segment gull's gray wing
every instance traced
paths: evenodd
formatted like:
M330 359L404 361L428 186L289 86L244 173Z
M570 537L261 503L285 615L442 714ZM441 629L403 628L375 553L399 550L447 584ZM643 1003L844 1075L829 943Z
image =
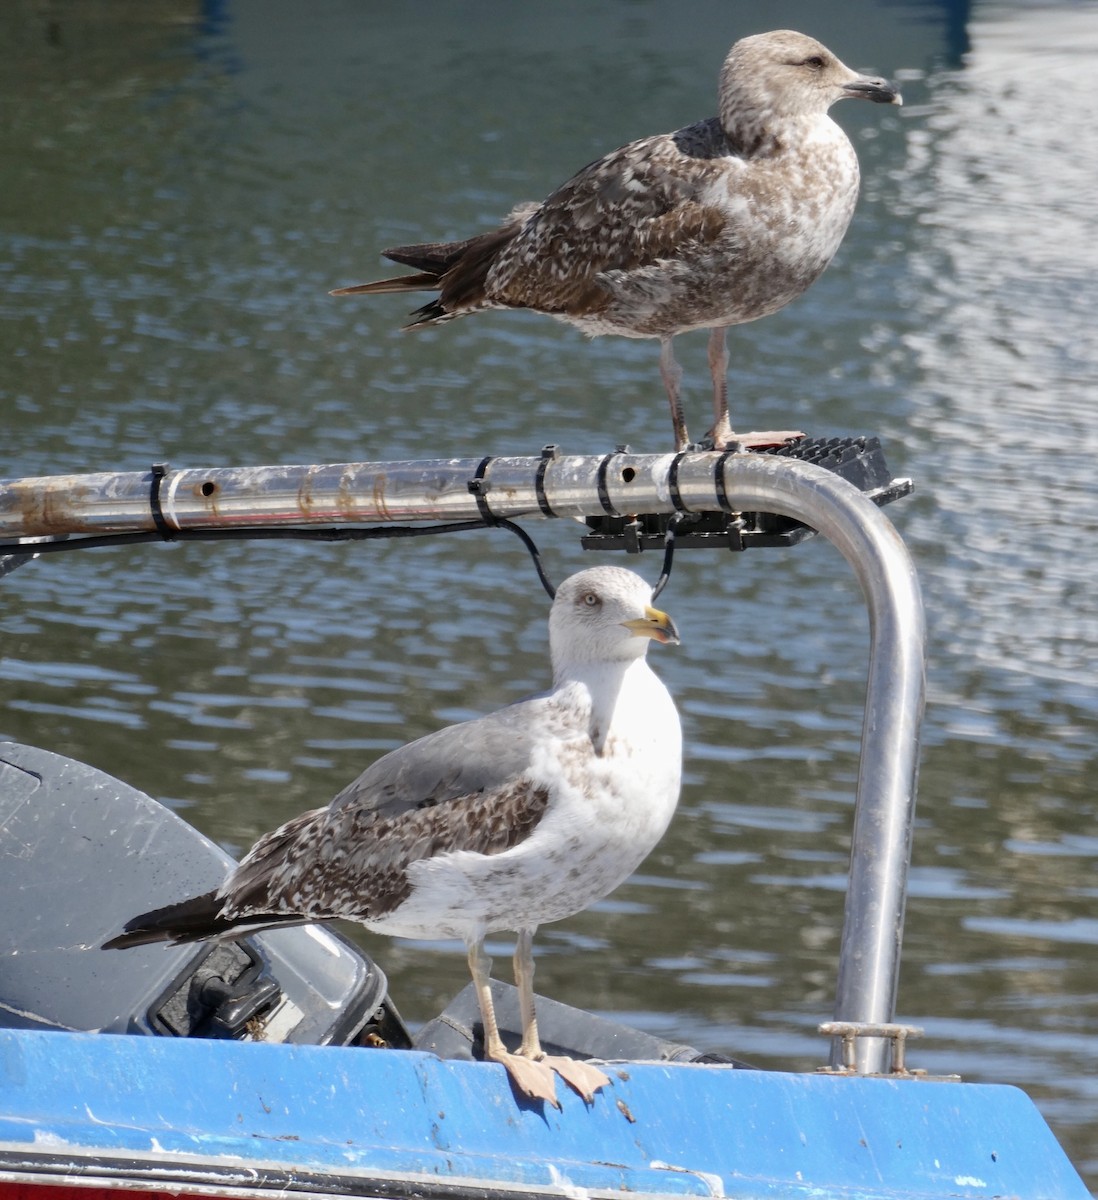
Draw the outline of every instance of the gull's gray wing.
M443 728L407 744L379 758L330 802L331 812L351 807L376 813L379 818L392 818L404 812L440 804L464 796L509 785L527 771L535 743L547 738L579 732L579 725L546 694L526 699L479 718Z
M574 736L586 729L586 714L569 708L548 695L519 702L482 718L439 730L383 756L338 795L328 807L303 814L258 841L221 888L222 916L240 923L249 916L297 913L316 919L339 917L369 921L394 910L411 892L406 870L412 862L459 850L498 854L523 841L537 826L550 801L548 789L527 776L536 744L556 738Z

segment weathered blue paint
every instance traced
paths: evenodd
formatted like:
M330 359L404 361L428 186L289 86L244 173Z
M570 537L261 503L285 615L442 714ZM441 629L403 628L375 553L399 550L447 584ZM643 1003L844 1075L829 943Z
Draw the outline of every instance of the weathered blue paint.
M356 1177L369 1192L369 1181L418 1179L429 1196L432 1180L490 1191L524 1190L575 1197L581 1192L753 1197L880 1198L1023 1196L1086 1200L1088 1192L1027 1096L1012 1087L746 1071L709 1065L630 1064L612 1068L613 1083L590 1106L561 1086L561 1112L516 1099L501 1066L444 1061L422 1053L9 1030L0 1030L0 1183L5 1166L117 1160L179 1172L214 1169L231 1180L250 1170Z

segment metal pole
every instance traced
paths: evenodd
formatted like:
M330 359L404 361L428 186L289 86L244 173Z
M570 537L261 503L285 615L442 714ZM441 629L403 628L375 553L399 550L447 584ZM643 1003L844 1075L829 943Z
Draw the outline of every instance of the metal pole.
M51 477L0 483L0 539L68 534L270 526L301 526L496 517L546 517L732 510L786 514L816 529L839 549L858 577L870 613L871 647L852 848L835 1011L836 1021L889 1023L894 1011L913 819L919 735L924 699L924 619L918 583L910 557L890 522L859 490L832 473L804 462L764 455L704 453L636 455L624 452L601 456L506 457L306 466L274 466ZM882 1037L858 1039L858 1071L884 1071L888 1045ZM832 1061L838 1066L842 1048L836 1038Z
M881 1024L894 1019L917 780L919 737L925 697L925 623L920 589L912 560L891 523L853 487L823 471L782 470L787 464L757 460L725 480L729 498L737 507L759 511L774 509L809 523L838 548L857 576L869 609L871 644L851 857L834 1016L837 1021ZM887 1071L889 1046L884 1037L857 1039L856 1068L864 1074ZM832 1066L842 1065L841 1039L835 1038L832 1049Z

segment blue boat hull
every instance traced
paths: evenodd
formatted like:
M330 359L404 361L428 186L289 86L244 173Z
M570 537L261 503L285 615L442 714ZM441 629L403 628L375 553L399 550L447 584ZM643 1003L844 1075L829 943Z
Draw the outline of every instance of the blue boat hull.
M443 1060L419 1052L242 1043L0 1029L0 1182L58 1182L220 1192L271 1190L343 1195L477 1197L606 1195L855 1198L1024 1196L1086 1200L1088 1192L1028 1097L1015 1088L947 1082L775 1073L696 1064L618 1064L609 1071L614 1082L589 1105L563 1087L561 1112L517 1099L501 1066Z

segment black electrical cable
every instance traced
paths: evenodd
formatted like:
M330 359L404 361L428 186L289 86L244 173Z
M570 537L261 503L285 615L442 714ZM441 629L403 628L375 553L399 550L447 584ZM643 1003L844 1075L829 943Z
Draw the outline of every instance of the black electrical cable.
M38 555L81 549L93 549L154 542L212 542L236 540L298 540L332 542L360 541L465 532L480 529L502 527L520 538L530 555L541 583L551 598L555 596L555 589L546 572L538 549L532 538L521 527L507 519L492 516L487 520L474 520L426 526L333 527L314 529L259 527L236 529L168 529L168 535L155 531L93 535L46 541L0 543L0 560L9 555L27 561Z
M679 511L672 515L666 528L664 543L664 556L661 573L653 589L652 600L654 601L664 589L668 581L672 570L675 538L679 526L690 518L691 514L684 511Z

